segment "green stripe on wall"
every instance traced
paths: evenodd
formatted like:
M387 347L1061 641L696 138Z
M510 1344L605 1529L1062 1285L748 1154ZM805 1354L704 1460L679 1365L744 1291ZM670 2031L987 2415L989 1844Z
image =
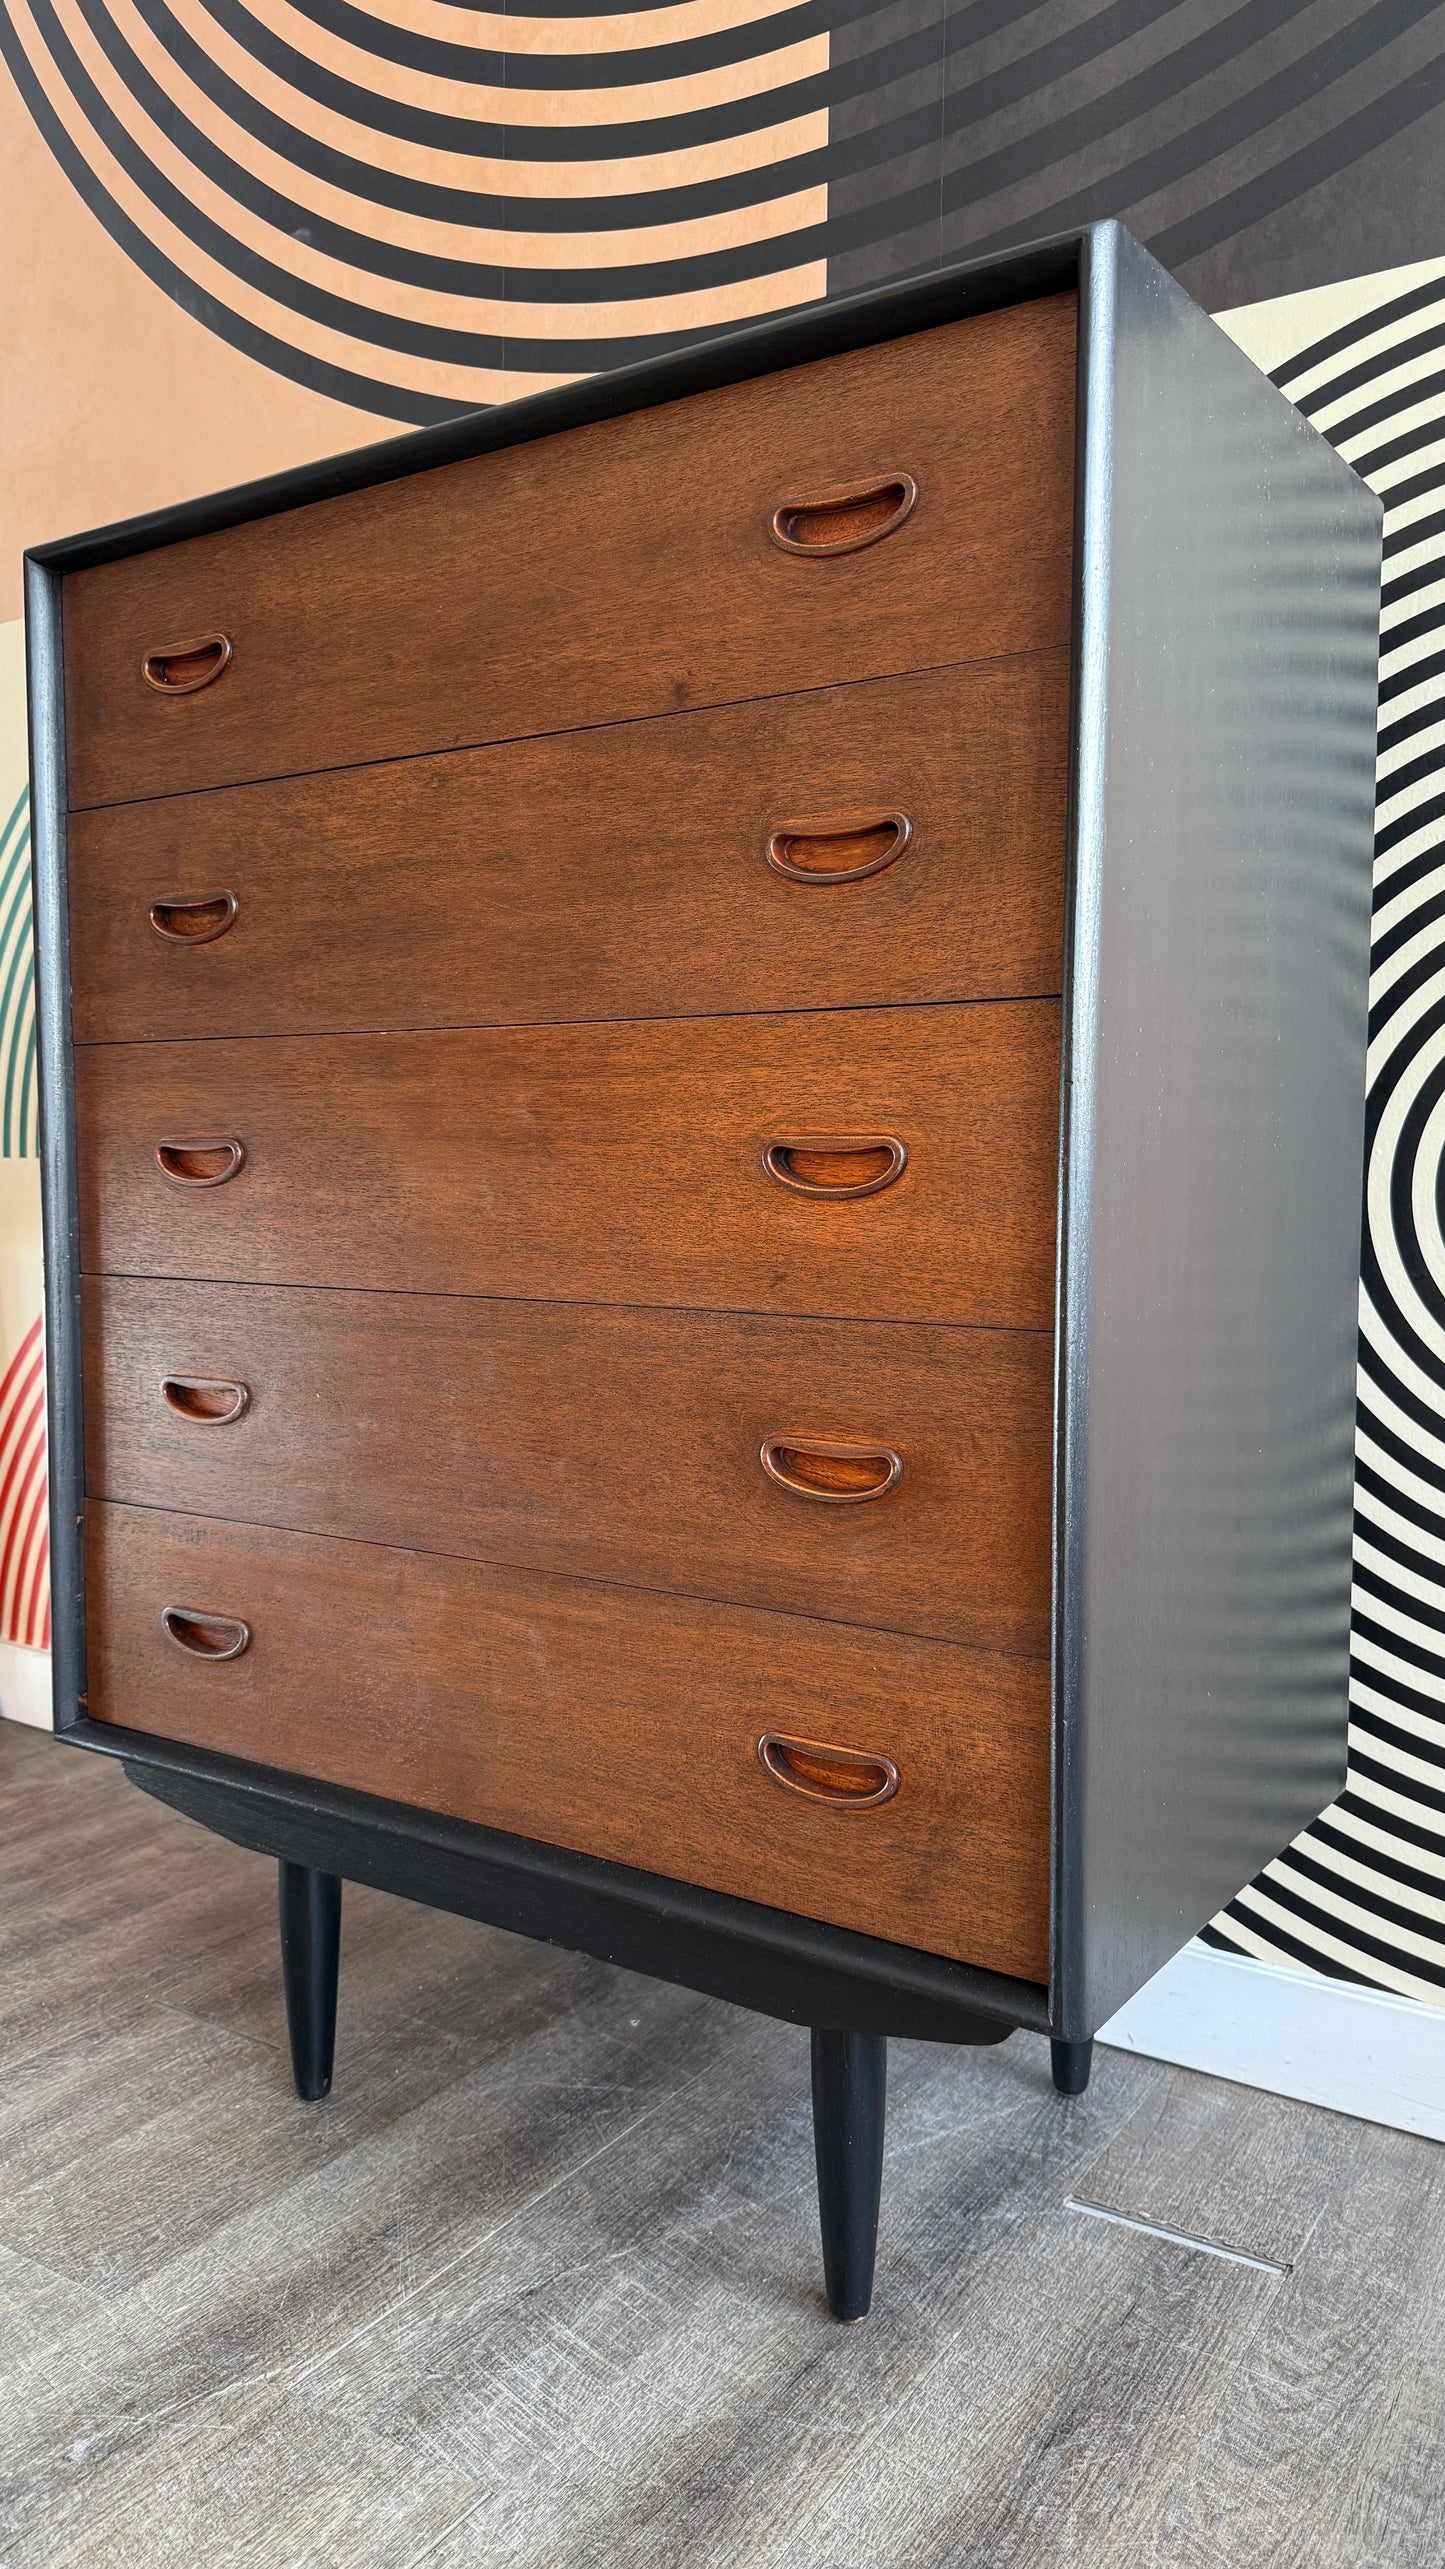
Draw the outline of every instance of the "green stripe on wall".
M38 1157L34 983L28 789L24 787L0 830L0 1062L3 1066L3 1104L0 1108L0 1158Z

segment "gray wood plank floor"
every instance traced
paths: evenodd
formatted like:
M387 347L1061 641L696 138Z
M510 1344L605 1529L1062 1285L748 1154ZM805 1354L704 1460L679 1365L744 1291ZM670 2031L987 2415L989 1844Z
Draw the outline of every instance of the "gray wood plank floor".
M273 1869L146 1800L111 1765L0 1722L0 2563L38 2569L802 2569L1174 2569L1438 2569L1445 2560L1445 2157L1435 2145L1106 2051L1085 2099L1054 2096L1043 2042L1020 2035L982 2054L895 2045L879 2285L870 2322L847 2331L827 2320L819 2288L804 2035L696 1997L357 1889L346 1892L337 2091L319 2108L291 2096L276 1968ZM1245 2252L1240 2263L1074 2208L1085 2204Z

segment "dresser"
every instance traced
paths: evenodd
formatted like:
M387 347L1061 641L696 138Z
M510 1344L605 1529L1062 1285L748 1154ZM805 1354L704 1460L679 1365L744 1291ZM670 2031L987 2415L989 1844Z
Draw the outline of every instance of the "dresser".
M810 2028L825 2277L835 2313L861 2316L872 2288L890 2035L972 2044L1046 2031L1062 2091L1082 2088L1098 2026L1331 1797L1343 1774L1380 507L1342 462L1126 233L1112 225L812 312L33 553L29 560L58 1726L164 1800L278 1862L284 1979L299 2092L330 2085L343 1879L360 1880L685 1983Z

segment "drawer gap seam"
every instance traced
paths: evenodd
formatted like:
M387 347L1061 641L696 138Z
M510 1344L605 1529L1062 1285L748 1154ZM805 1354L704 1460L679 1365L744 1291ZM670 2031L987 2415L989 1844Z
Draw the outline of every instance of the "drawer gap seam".
M537 732L523 731L475 741L426 747L378 758L348 760L332 765L284 769L255 776L182 788L169 793L125 796L97 802L66 803L66 812L89 813L191 799L204 794L239 792L307 777L351 774L365 769L408 764L422 758L478 755L528 742L570 738L585 733L623 730L645 722L686 720L689 715L718 712L749 705L788 702L850 688L878 685L957 670L1067 659L1070 647L1067 632L1057 643L1039 644L1021 652L980 654L975 657L921 663L851 679L831 679L817 685L711 698L686 707L661 706L603 721L585 721Z
M345 1544L359 1549L454 1562L482 1569L494 1569L614 1593L683 1601L747 1615L780 1616L797 1623L820 1623L837 1630L927 1643L932 1647L957 1651L966 1657L1033 1667L1047 1666L1052 1656L1050 1644L1035 1653L961 1642L950 1637L886 1624L866 1623L805 1608L749 1604L694 1588L658 1588L641 1581L622 1581L580 1571L551 1569L496 1557L454 1552L440 1546L389 1543L370 1536L339 1534L260 1520L224 1517L171 1504L166 1507L98 1495L86 1489L87 1504L151 1518L181 1518L198 1525L224 1525L261 1534L274 1533L317 1542Z
M1052 1323L1025 1324L1000 1321L953 1321L928 1315L848 1313L696 1303L602 1302L593 1297L523 1294L462 1294L435 1287L415 1288L273 1278L174 1274L163 1271L81 1267L80 1280L216 1286L246 1290L393 1294L411 1299L514 1304L574 1310L593 1309L709 1315L766 1321L837 1323L841 1325L937 1328L1052 1340L1057 1335Z

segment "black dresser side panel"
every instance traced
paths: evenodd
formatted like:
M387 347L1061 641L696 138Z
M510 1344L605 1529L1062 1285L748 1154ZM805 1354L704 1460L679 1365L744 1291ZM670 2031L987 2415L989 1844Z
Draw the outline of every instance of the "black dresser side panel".
M1066 2037L1092 2033L1335 1794L1344 1769L1381 507L1339 458L1126 232L1108 225L1089 242L1077 724L1076 860L1065 1116L1061 1322L1054 2023Z

